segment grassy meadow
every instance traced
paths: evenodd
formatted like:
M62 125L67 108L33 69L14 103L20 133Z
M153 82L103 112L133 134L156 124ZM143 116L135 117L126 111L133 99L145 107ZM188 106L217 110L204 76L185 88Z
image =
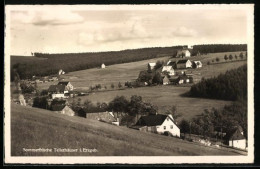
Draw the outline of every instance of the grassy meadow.
M147 64L151 62L155 62L158 60L164 60L166 63L171 57L163 57L161 58L157 58L153 59L134 62L119 64L108 66L104 69L99 68L95 68L78 71L70 72L60 76L63 78L70 81L74 87L78 90L88 90L92 86L99 84L101 84L102 88L107 87L107 89L111 90L111 84L114 84L116 90L119 82L124 85L125 81L131 81L137 79L140 71L147 69ZM237 59L237 61L225 61L224 58L225 53L228 57L230 54L238 56L240 52L226 52L224 53L214 53L205 55L197 56L189 58L191 60L199 60L203 63L203 67L198 69L191 69L185 70L189 73L193 73L196 80L194 81L196 82L203 77L208 78L215 76L221 73L225 73L228 70L239 67L246 64L246 60ZM58 82L48 82L46 83L38 84L39 89L47 89L51 84L55 84ZM207 65L207 62L217 58L217 56L220 60L218 64L213 64L217 62L215 61L212 65ZM173 58L170 60L179 60L179 58ZM175 71L180 71L179 69Z
M163 155L164 156L215 155L240 155L235 150L223 148L219 149L192 143L176 138L170 137L149 133L145 133L135 130L111 125L97 121L78 117L71 117L64 115L41 109L20 106L15 104L11 104L11 156L159 156ZM43 148L47 148L51 149L56 148L65 148L78 149L82 148L95 149L98 151L92 153L80 152L69 153L63 152L35 153L31 153L23 151L23 148L32 149Z
M157 106L160 113L164 114L166 110L170 109L174 104L177 108L178 113L182 113L184 118L189 120L193 117L202 113L206 109L210 109L213 107L217 108L221 108L225 105L231 104L231 101L216 100L212 99L195 98L180 96L184 93L188 92L190 89L190 87L170 86L160 86L148 87L134 88L123 90L117 90L104 92L100 92L92 93L87 96L81 96L74 99L80 98L82 103L83 103L87 100L93 101L91 102L95 103L100 102L100 103L105 102L107 103L113 100L116 96L120 96L122 95L129 99L133 95L138 95L142 96L142 97L145 102L149 102ZM72 102L73 98L70 98L69 101Z

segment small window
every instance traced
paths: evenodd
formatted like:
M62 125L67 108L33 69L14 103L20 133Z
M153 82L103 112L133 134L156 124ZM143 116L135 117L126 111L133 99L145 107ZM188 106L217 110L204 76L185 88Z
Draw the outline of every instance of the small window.
M167 116L167 121L169 121L169 118Z
M170 128L173 129L173 125L171 125Z
M164 126L164 130L166 130L166 126Z

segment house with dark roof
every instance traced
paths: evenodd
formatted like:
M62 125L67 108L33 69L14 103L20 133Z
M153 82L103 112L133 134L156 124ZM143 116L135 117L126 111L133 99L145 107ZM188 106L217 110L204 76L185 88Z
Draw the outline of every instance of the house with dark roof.
M134 126L131 126L131 128L136 129L142 131L156 133L160 134L164 134L168 133L172 135L173 136L180 137L180 130L176 123L171 115L157 114L155 115L153 115L141 116L137 122Z
M51 85L50 87L49 85L48 94L51 95L52 99L59 98L67 98L69 93L69 92L66 87L65 85Z
M119 122L118 118L115 117L113 113L114 112L110 112L106 111L107 112L96 112L86 113L86 118L89 119L101 121L109 123ZM119 123L118 124L119 126Z
M73 85L68 81L61 81L57 84L60 85L64 85L68 91L73 91L74 89Z
M242 128L239 126L235 128L226 133L226 134L224 138L225 142L228 146L242 149L246 149L246 139L243 132Z
M75 116L75 112L69 107L67 105L59 104L55 104L51 106L51 110L58 113L63 114L70 116Z
M176 69L177 67L177 62L175 61L170 60L167 62L167 66L172 66L172 68Z
M191 53L189 49L181 49L177 51L177 53L176 57L178 58L191 57Z
M202 66L202 65L201 61L193 61L192 64L193 64L193 68L201 68Z
M178 61L176 67L177 65L177 69L181 69L192 68L192 62L188 59L183 59L185 60L180 60Z
M191 83L192 81L192 77L190 76L188 76L185 74L181 75L180 75L177 80L177 83L180 84L187 83Z

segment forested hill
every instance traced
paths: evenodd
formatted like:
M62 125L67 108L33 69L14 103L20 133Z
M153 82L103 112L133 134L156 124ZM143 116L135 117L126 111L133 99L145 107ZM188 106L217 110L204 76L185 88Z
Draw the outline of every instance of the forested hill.
M194 97L199 97L216 99L229 100L234 100L232 101L241 100L247 100L247 65L244 65L244 66L228 71L224 74L220 74L218 77L207 79L202 79L202 81L192 86L190 90L190 95Z
M57 74L58 70L62 69L66 72L76 71L81 70L98 67L103 63L106 65L110 65L124 63L132 62L154 58L159 57L167 56L171 56L180 48L184 48L181 46L177 46L173 47L168 47L148 48L142 49L128 50L113 52L86 53L57 54L35 53L33 54L37 57L32 57L35 59L27 59L30 57L24 57L20 60L21 56L11 56L11 61L12 67L16 69L19 74L21 79L30 78L34 75L39 76L45 76L55 74Z
M38 53L34 53L35 57L31 57L11 56L11 63L13 69L14 67L22 79L30 78L34 75L39 76L45 76L55 74L57 74L58 70L62 68L65 72L69 72L81 70L98 67L103 63L106 65L110 65L124 63L132 62L166 56L174 56L178 50L188 46L174 46L172 47L160 47L137 49L125 50L119 51L107 52L85 53L64 53L58 54ZM193 47L202 51L206 53L224 51L222 52L237 51L246 51L246 45L197 45Z
M243 51L247 51L247 45L245 44L209 44L205 45L195 45L193 46L193 50L194 52L198 51L202 54L209 53L213 53L228 52Z

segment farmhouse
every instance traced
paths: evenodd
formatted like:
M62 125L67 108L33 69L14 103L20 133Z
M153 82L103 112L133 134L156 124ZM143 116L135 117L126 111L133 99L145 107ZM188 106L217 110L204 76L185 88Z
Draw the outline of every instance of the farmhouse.
M173 76L175 74L174 71L173 67L171 66L163 66L162 71L162 73L166 72L169 73L170 76Z
M179 129L171 115L156 114L156 115L141 116L140 118L135 125L130 128L136 129L142 131L150 132L154 133L163 134L170 134L173 136L180 137L180 129Z
M56 105L52 105L51 110L61 114L64 114L70 116L75 116L75 112L70 108L66 105L54 104Z
M201 61L193 61L192 64L193 68L201 68L202 66L202 65Z
M192 63L189 59L185 59L183 60L179 60L177 63L177 68L179 69L192 68Z
M86 113L86 118L89 119L97 120L106 122L110 123L119 121L116 119L118 118L115 118L114 114L111 112L105 111L107 112L100 112Z
M72 84L68 81L61 81L57 84L60 85L64 85L65 86L67 90L72 91L74 88Z
M101 65L101 69L104 69L106 67L104 63Z
M65 74L65 73L61 68L58 72L58 76L59 75Z
M180 49L182 50L178 50L176 57L178 58L191 57L191 54L189 50L187 49Z
M148 63L148 69L149 71L153 70L156 64L157 63Z
M48 94L52 96L52 99L59 98L68 98L69 92L66 88L66 86L64 85L51 85L48 90Z
M170 81L168 77L166 76L164 76L163 81L163 85L167 85L170 84Z
M240 126L238 127L237 127L233 129L226 134L224 138L225 139L225 143L230 146L233 147L243 149L247 148L246 147L246 138L244 137L242 128Z

